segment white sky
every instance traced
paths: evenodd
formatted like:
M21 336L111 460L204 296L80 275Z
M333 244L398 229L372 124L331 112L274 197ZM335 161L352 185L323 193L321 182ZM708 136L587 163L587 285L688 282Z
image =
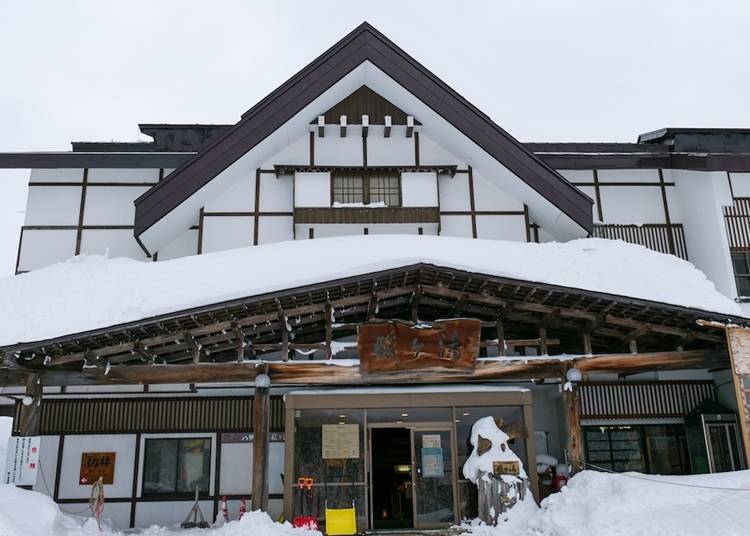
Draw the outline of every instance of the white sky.
M750 48L750 3L746 0L662 0L436 1L379 0L375 2L307 0L293 1L75 1L19 2L0 0L0 152L70 149L69 141L139 139L138 122L235 123L242 113L364 20L369 21L521 141L635 141L637 134L666 126L750 127L748 97L750 82L747 53ZM0 278L13 272L26 195L27 172L0 170Z

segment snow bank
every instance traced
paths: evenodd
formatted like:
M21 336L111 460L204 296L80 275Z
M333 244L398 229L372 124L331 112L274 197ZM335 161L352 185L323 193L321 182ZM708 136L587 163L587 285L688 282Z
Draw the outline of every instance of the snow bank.
M185 309L329 280L418 263L429 263L449 268L650 300L696 308L732 316L742 316L739 306L716 290L713 284L691 264L678 258L619 241L599 239L584 239L563 243L538 244L457 238L400 235L386 236L368 235L286 242L224 251L154 263L121 258L107 259L101 256L82 256L28 273L0 280L0 346L36 341L124 323Z
M509 436L498 428L493 417L489 416L477 420L472 427L470 442L473 448L462 469L462 476L476 485L481 475L487 475L493 473L493 461L517 461L520 471L518 475L522 478L528 478L520 458L508 446ZM478 451L479 436L490 441L491 445L489 449L480 455ZM503 475L503 479L514 483L518 478Z
M124 536L124 533L106 528L109 524L104 520L102 533L93 518L75 517L62 513L57 505L47 496L39 493L23 490L11 485L0 485L0 536ZM227 523L214 529L185 529L154 526L138 531L128 530L126 535L157 536L322 536L320 532L293 528L289 523L276 523L264 512L256 511L245 514L241 520Z
M634 473L610 474L591 471L585 471L575 476L562 491L545 499L537 512L524 510L515 513L514 525L501 525L495 528L484 526L465 527L475 536L703 536L709 535L734 536L747 536L750 525L750 471L690 476L657 476Z

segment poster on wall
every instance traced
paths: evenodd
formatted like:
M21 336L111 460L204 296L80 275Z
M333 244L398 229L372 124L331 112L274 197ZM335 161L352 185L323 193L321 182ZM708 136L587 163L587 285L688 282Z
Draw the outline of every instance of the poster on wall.
M443 453L443 449L432 447L430 448L421 448L422 466L422 474L423 478L439 478L444 476Z
M39 462L41 438L37 436L33 437L20 437L14 436L9 438L6 459L4 484L14 484L20 486L33 486L36 482Z
M81 456L81 464L80 469L79 484L84 485L94 484L100 477L103 479L103 484L112 484L114 475L116 452L84 452Z
M322 425L322 459L355 459L359 458L359 424L337 424L335 425Z

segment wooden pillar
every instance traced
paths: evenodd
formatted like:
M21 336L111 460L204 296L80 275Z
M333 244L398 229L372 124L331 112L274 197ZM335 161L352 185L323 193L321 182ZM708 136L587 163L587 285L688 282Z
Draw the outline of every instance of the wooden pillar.
M738 419L740 423L741 433L744 450L746 467L750 467L750 337L750 329L738 327L726 327L727 342L733 380L738 409Z
M252 406L253 410L253 430L254 434L253 447L253 465L251 505L253 510L267 511L268 505L269 450L270 422L270 387L265 374L257 377L254 397ZM266 379L265 386L263 381L262 376Z
M21 403L21 407L19 417L18 429L21 436L38 436L40 432L42 392L42 384L41 379L38 374L30 374L27 378L25 396ZM24 402L31 401L28 405Z
M567 430L567 441L566 450L567 462L570 467L570 476L572 476L584 468L583 441L580 413L580 404L578 386L571 383L568 389L563 390L565 422ZM569 383L566 377L567 371L572 367L568 366L564 369L564 373L562 380L566 387Z

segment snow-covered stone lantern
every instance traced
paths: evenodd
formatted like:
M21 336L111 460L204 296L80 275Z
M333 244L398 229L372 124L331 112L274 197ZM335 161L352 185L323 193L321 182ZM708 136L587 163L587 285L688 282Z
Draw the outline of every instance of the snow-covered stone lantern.
M524 426L507 427L507 433L500 428L504 425L501 418L485 417L473 424L470 440L473 450L463 467L463 476L478 487L478 513L481 520L490 525L495 525L519 501L523 501L529 487L529 481L521 460L509 447L508 441L516 437L523 437L526 433Z

